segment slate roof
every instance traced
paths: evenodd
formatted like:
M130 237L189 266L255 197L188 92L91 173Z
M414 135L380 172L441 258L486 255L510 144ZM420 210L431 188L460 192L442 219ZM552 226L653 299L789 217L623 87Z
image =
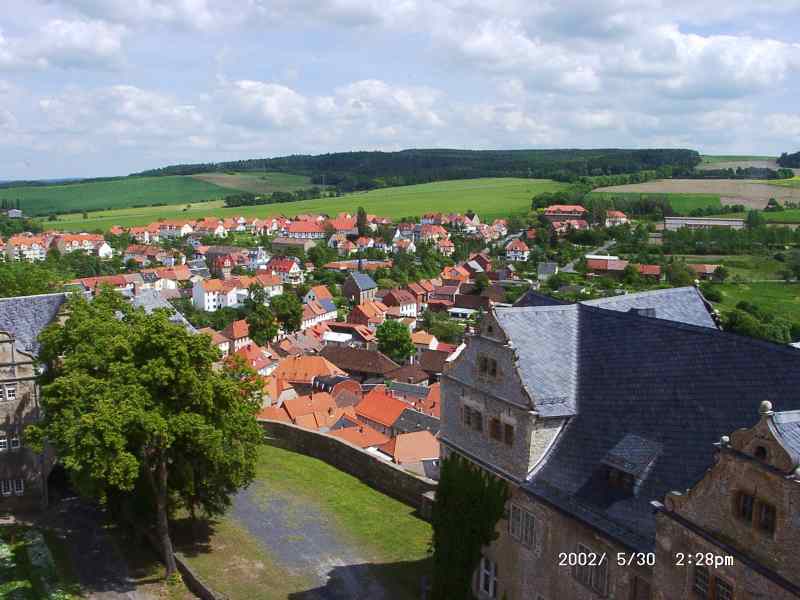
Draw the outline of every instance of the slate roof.
M772 427L775 434L783 446L791 455L795 465L800 464L800 410L794 410L792 411L778 412L773 415L772 422Z
M358 288L359 290L363 291L372 289L377 288L377 285L372 278L368 275L364 273L358 272L351 272L350 276Z
M425 414L407 407L394 424L394 429L402 433L407 433L417 431L425 430L435 435L437 434L440 428L440 419Z
M141 290L140 293L132 298L132 303L134 307L143 307L148 314L157 309L165 309L170 312L169 320L174 323L182 325L191 333L197 333L196 329L189 322L182 313L178 311L166 300L161 295L157 290L148 289L146 290Z
M0 298L0 330L12 334L18 341L20 350L37 355L40 348L37 338L43 329L55 319L60 308L67 298L67 294L62 293L44 295L4 298Z
M529 492L588 523L631 548L652 551L656 526L650 502L661 499L672 490L682 491L697 483L713 462L713 443L737 429L751 427L757 419L760 401L771 399L777 411L793 411L779 415L777 428L790 446L800 446L798 426L800 403L800 350L702 326L692 325L580 304L563 306L497 309L497 318L519 355L519 373L532 396L537 411L542 399L549 414L573 414L550 451L524 485ZM638 477L633 493L607 486L607 465L617 465Z
M594 306L616 311L626 312L632 309L654 309L656 318L674 321L716 329L717 327L710 314L705 301L696 288L690 286L677 288L655 290L584 301L580 303L590 306ZM560 301L529 290L515 303L515 307L538 306L546 306L565 303Z

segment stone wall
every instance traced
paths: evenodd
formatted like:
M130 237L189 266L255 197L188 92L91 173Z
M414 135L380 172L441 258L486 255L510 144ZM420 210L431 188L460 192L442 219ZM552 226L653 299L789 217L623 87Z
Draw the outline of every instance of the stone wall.
M436 489L436 482L409 472L394 464L380 459L347 442L322 433L315 432L285 423L265 420L260 422L271 443L279 447L301 453L323 461L359 479L371 487L419 510L427 518L423 495Z

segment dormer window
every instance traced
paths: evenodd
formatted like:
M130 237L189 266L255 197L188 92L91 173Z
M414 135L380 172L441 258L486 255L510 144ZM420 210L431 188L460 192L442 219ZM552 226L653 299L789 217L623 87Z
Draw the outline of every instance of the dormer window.
M634 494L637 486L646 476L661 451L661 444L633 434L626 434L603 458L602 463L605 468L605 475L609 488L629 494Z

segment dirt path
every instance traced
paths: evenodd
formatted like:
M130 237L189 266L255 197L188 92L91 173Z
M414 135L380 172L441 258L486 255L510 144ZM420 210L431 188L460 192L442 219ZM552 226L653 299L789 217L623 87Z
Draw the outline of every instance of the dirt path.
M302 600L388 600L390 597L371 571L365 559L354 544L343 536L318 508L302 498L284 498L270 494L268 499L260 497L254 486L238 494L234 501L232 514L235 519L266 546L277 564L288 571L311 579L316 588L302 594Z
M800 201L800 188L776 186L750 180L698 179L666 179L643 183L599 188L593 191L599 192L646 193L658 194L663 193L715 194L720 196L722 204L741 204L754 209L763 209L771 197L781 201L789 201L796 202Z
M127 567L109 534L103 527L104 516L101 510L76 498L62 500L39 520L38 524L53 530L60 537L65 540L76 575L89 600L158 600L152 596L136 589L136 584L129 578Z

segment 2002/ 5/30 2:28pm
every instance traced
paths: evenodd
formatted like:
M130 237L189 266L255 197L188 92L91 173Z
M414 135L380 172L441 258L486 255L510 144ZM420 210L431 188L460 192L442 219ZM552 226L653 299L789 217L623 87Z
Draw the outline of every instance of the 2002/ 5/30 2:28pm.
M712 553L678 553L674 555L675 566L702 566L712 568L718 568L722 566L733 566L734 562L733 556L727 555L719 555ZM599 566L604 564L609 560L608 553L580 552L561 552L559 556L559 566ZM618 552L615 557L615 561L618 566L630 566L651 567L655 565L656 555L652 552L636 552L630 553Z

